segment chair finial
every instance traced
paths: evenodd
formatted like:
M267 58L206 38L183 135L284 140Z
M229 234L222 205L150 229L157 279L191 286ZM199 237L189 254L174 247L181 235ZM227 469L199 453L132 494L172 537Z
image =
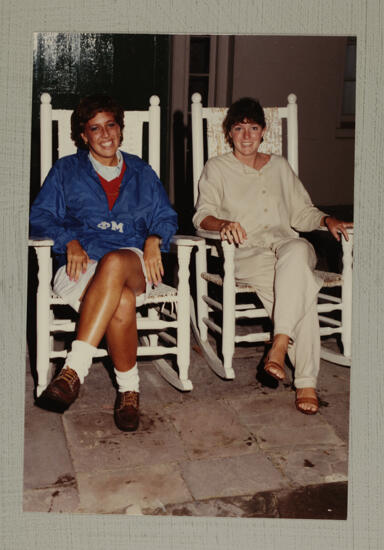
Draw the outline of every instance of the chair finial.
M193 103L201 103L202 99L202 97L200 93L197 92L193 94L191 98Z
M160 103L160 98L156 95L152 95L150 98L150 105L158 106Z
M294 93L290 93L288 96L288 103L292 104L297 102L297 97Z
M40 99L42 104L50 104L51 102L51 97L49 93L42 93Z

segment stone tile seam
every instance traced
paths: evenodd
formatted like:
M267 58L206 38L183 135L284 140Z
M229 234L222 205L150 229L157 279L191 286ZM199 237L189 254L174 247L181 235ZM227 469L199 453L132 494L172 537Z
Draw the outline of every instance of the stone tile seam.
M70 481L56 482L50 484L44 485L38 487L34 487L24 488L24 492L25 494L29 493L33 493L35 491L42 491L58 489L63 488L76 488L78 491L78 485L76 477L72 476L71 475L72 479Z
M69 458L72 464L73 472L75 473L75 477L77 486L78 489L79 487L79 486L77 478L78 473L79 473L75 466L75 460L72 454L71 448L68 431L69 431L67 426L66 425L65 418L63 414L62 416L62 420L63 430L66 442ZM80 500L80 493L79 489L78 490L79 498Z
M86 476L90 478L93 478L99 474L108 474L125 473L129 474L131 472L135 470L143 470L148 466L138 464L138 465L126 467L127 468L118 467L110 468L106 468L99 470L86 471L80 470L76 470L76 475ZM174 465L178 467L180 465L179 461L172 460L168 462L160 462L149 466L153 466L160 467L163 466L170 466ZM179 472L181 477L181 473Z
M185 486L192 498L192 501L189 502L197 502L197 501L193 493L192 489L188 483L183 473L182 463L178 461L177 464L180 476ZM187 461L190 462L195 462L193 461Z
M284 471L282 467L282 465L276 464L272 456L268 455L267 453L263 452L264 456L281 475L283 479L287 481L289 486L293 488L295 487L295 481L290 478Z
M261 451L262 453L262 446L261 448L260 443L257 438L257 437L245 423L241 418L238 411L234 408L230 401L228 401L228 398L220 398L220 400L224 402L225 406L227 406L233 413L236 416L239 423L250 435L250 436L255 442L260 452Z

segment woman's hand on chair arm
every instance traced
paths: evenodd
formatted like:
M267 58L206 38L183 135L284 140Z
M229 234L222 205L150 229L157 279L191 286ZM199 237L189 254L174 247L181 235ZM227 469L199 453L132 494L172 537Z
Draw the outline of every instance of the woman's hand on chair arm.
M211 231L219 231L220 233L221 240L226 240L230 243L242 244L247 238L246 232L239 222L232 221L228 220L219 219L213 216L208 216L204 218L200 224L200 228Z
M85 273L88 263L90 260L87 254L81 245L78 240L74 239L66 244L67 252L67 259L66 272L70 280L74 280L77 281L82 273Z
M160 283L164 274L164 270L161 257L160 244L161 240L159 236L155 235L150 235L146 240L144 246L144 252L143 257L148 281L156 285Z
M332 216L324 216L321 221L321 226L325 226L334 237L336 240L340 241L340 237L339 233L341 232L344 236L347 241L349 240L348 231L347 233L347 228L353 228L353 222L345 222L336 218Z

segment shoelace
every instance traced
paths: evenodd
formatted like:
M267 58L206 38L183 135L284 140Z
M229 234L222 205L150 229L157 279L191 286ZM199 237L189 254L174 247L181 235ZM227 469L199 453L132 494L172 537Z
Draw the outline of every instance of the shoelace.
M120 405L120 409L126 406L133 406L134 408L138 408L138 393L132 391L128 391L123 393L122 394Z
M63 369L59 375L61 379L63 379L68 382L71 387L76 381L78 377L77 373L73 370L68 367Z

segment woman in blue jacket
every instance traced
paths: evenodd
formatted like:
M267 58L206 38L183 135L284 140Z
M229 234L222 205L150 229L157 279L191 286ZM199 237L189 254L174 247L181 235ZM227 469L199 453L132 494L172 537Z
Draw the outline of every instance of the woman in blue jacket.
M53 251L58 267L54 280L54 291L80 313L76 339L61 372L49 385L40 398L41 406L56 410L65 410L78 396L80 385L89 371L95 349L106 334L109 352L114 364L118 390L114 414L116 424L121 430L130 431L137 429L139 418L139 379L136 361L137 345L136 306L142 304L151 285L159 283L164 273L161 252L169 250L169 243L177 228L177 216L170 204L162 184L150 166L136 156L118 150L123 138L124 110L110 97L103 95L92 95L81 100L71 117L71 136L78 148L77 153L58 160L50 171L38 196L31 208L30 227L32 236L54 238Z

